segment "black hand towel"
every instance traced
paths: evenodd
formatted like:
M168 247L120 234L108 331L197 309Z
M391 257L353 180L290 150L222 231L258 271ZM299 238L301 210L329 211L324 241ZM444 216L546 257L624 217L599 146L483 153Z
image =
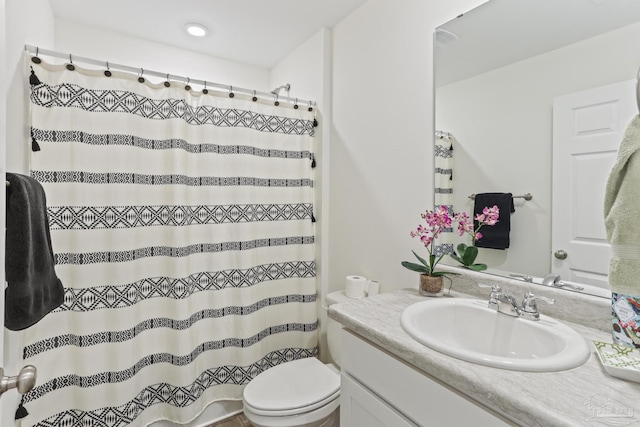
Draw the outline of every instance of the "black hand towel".
M510 242L510 216L515 210L512 193L483 193L475 195L474 216L481 213L485 207L493 207L495 204L499 209L499 218L498 223L493 226L484 226L479 230L483 237L476 242L475 246L484 248L501 249L509 248ZM478 222L474 220L475 229L478 227Z
M21 330L33 325L48 313L62 304L64 295L63 287L54 270L54 261L46 205L46 198L44 190L38 181L25 175L7 173L6 178L9 184L6 190L6 246L5 265L7 285L5 292L5 327L11 330Z

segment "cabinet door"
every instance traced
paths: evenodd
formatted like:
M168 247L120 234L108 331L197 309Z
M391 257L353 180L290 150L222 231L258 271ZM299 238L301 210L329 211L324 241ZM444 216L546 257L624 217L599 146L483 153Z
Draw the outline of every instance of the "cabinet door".
M421 372L351 332L343 329L342 339L341 365L343 376L351 378L395 411L420 426L427 427L469 426L478 427L502 427L512 425L510 421L503 420L500 416L448 386ZM353 426L368 427L368 424L359 422ZM352 414L352 419L358 419ZM395 427L394 423L389 425Z
M341 394L340 427L417 427L394 409L362 386L347 375L342 374L341 379Z

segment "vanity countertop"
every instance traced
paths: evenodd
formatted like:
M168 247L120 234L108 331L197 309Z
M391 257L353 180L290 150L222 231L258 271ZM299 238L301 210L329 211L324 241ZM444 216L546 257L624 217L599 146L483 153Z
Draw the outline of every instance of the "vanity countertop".
M605 425L640 425L640 384L612 377L605 373L592 344L593 340L611 342L611 337L609 333L568 322L564 322L585 337L592 350L591 356L585 364L577 368L565 371L545 373L511 371L482 366L445 355L420 344L404 332L400 325L400 317L403 310L410 305L428 299L419 295L417 290L407 289L332 305L329 309L329 317L340 322L343 326L416 368L441 381L485 406L524 426L574 426L579 427ZM452 297L470 297L451 291Z

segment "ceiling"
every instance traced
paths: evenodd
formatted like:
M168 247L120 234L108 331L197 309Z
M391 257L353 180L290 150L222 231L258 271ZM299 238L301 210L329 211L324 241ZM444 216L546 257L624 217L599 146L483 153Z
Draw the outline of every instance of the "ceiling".
M55 18L72 21L165 44L251 65L270 68L321 29L333 27L367 0L134 0L50 0ZM196 21L209 29L209 34L201 39L190 36L184 31L184 24Z
M640 18L640 0L491 0L436 29L436 85L441 86L537 55L638 22Z

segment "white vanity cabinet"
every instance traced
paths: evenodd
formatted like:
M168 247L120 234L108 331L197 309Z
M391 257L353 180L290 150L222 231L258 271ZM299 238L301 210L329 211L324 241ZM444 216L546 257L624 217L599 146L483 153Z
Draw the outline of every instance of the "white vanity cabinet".
M341 359L342 370L340 427L377 427L436 426L441 427L471 425L475 427L514 425L488 409L477 404L422 372L410 366L365 340L343 328L341 335L342 342Z

